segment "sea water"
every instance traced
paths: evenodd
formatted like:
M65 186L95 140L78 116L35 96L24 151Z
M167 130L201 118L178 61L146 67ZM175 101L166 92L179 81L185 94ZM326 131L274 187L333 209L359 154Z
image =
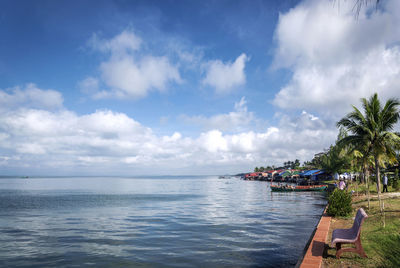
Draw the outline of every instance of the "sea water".
M300 192L276 193L270 191L268 182L246 181L236 178L219 180L217 176L169 176L132 178L110 177L82 177L0 178L0 267L213 267L289 267L295 265L319 219L326 203L324 193Z

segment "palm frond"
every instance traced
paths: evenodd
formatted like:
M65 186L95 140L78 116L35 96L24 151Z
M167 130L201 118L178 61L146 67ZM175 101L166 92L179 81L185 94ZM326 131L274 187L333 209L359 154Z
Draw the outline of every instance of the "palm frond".
M386 103L382 111L381 116L381 121L382 125L381 126L381 130L384 131L393 130L394 126L398 121L400 117L399 111L398 107L400 106L400 102L398 99L392 98L386 102Z
M383 108L376 92L369 99L363 98L361 100L363 113L353 105L353 111L348 114L337 122L337 126L345 128L348 131L349 135L341 139L337 142L337 146L346 149L347 153L361 159L361 163L365 166L373 157L377 161L379 166L385 166L385 163L393 163L396 159L396 150L400 150L400 134L392 132L395 125L400 119L400 115L399 111L400 103L398 99L392 98L387 101Z

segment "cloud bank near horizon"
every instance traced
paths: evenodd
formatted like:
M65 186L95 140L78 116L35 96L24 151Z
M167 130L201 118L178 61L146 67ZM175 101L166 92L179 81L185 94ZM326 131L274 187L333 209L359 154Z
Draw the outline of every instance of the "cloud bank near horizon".
M106 110L99 110L89 114L79 115L61 105L55 109L46 105L46 100L53 99L55 95L61 97L55 91L39 89L32 84L23 89L12 89L10 93L0 90L0 96L6 95L19 103L30 97L32 86L36 89L36 97L42 100L41 107L23 107L3 106L0 118L0 146L2 153L0 157L0 165L4 168L15 168L20 167L20 171L26 170L36 174L43 170L49 170L56 174L118 174L125 170L124 174L142 174L151 173L158 174L160 170L165 174L207 174L229 170L236 172L245 171L261 163L278 163L294 158L306 159L316 151L320 150L320 144L328 144L336 134L326 127L326 123L304 111L294 119L282 114L279 125L269 127L262 131L242 131L231 134L224 133L227 129L226 125L219 128L217 122L221 120L231 122L233 130L238 119L238 113L248 113L244 98L234 105L234 112L219 115L209 118L199 117L201 122L212 127L193 138L184 136L178 131L169 136L159 136L150 128L123 113ZM302 144L310 144L307 148Z

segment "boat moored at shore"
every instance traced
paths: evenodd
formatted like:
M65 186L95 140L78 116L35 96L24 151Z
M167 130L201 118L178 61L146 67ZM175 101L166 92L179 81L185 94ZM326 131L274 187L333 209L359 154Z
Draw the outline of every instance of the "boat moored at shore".
M324 191L326 190L328 186L326 185L318 185L300 186L282 185L271 185L270 187L272 192L289 192L294 191L298 192L305 191Z

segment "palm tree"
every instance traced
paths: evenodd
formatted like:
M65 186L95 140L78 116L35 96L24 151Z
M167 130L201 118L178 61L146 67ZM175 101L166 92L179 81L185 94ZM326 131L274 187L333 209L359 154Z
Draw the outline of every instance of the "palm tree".
M295 159L294 165L295 167L293 168L296 168L300 167L300 160L299 159Z
M356 18L358 18L359 15L363 6L367 6L372 1L368 0L354 0L353 11ZM381 0L374 0L376 8L377 9L379 4ZM334 0L335 2L337 1L339 6L340 6L340 1L342 0Z
M360 165L360 169L362 170L363 177L362 175L362 180L365 184L367 190L368 208L369 210L370 206L370 200L369 179L369 166L373 165L373 161L372 156L368 155L368 147L359 148L353 148L352 153L354 157L356 162Z
M370 1L368 0L355 0L355 4L353 8L353 10L357 13L355 13L358 18L358 16L363 6L365 5L365 6L369 4ZM380 1L381 0L375 0L376 4L376 8L377 8Z
M400 103L398 99L390 98L382 108L376 92L368 99L361 99L363 106L364 114L357 108L353 105L353 111L343 118L337 124L338 127L343 127L351 134L340 140L340 144L347 145L351 145L358 150L363 152L365 158L372 156L375 163L375 172L380 210L383 211L380 196L380 165L383 160L395 161L396 153L396 149L400 148L400 137L392 131L400 116L399 109Z

